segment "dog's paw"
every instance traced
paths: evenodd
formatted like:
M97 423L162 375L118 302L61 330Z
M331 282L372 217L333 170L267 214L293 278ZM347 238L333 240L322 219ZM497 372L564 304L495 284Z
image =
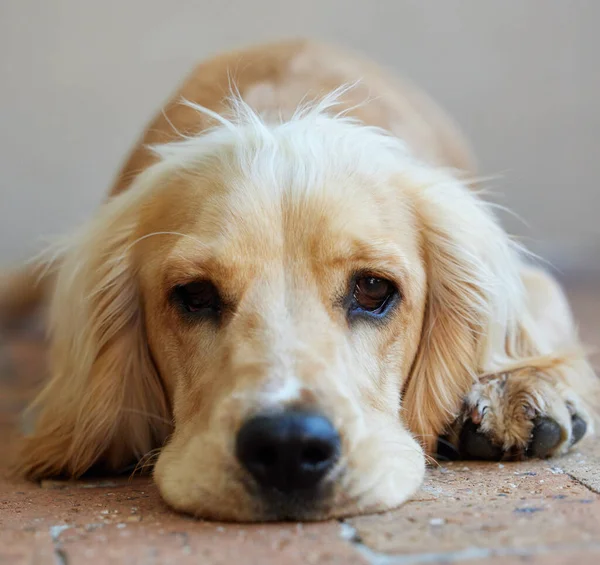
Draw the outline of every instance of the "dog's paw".
M525 370L488 377L475 385L465 400L463 411L453 425L449 435L441 439L438 451L448 458L491 460L518 460L530 457L545 458L563 453L592 431L592 422L577 395L559 379Z

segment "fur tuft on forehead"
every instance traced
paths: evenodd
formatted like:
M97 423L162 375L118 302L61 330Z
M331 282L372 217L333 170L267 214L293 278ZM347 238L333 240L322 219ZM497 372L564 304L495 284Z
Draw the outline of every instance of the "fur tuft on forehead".
M319 98L299 105L290 119L266 117L259 114L235 90L227 100L227 110L222 114L183 99L182 104L213 120L216 125L195 135L180 134L180 140L164 144L154 145L148 148L159 157L166 168L194 171L208 163L223 171L242 172L246 178L269 184L303 186L305 190L342 175L359 174L384 182L391 176L415 168L421 168L404 142L383 129L363 124L358 120L347 115L348 109L336 111L342 104L342 97L355 85L345 85Z

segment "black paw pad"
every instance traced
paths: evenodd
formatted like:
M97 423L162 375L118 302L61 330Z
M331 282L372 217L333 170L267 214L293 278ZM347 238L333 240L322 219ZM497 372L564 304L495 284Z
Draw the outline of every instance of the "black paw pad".
M575 414L572 418L572 444L579 442L584 436L587 430L587 425L585 421L580 417Z
M462 458L466 459L479 460L498 461L502 459L504 453L502 448L496 445L483 433L479 431L479 426L469 419L465 423L460 433L459 446L459 450Z
M552 419L547 417L539 417L534 420L534 426L530 443L527 449L527 456L543 459L549 457L561 440L562 432L560 425Z
M460 459L460 454L457 448L450 442L448 438L444 436L440 436L438 439L435 457L438 461L454 461Z

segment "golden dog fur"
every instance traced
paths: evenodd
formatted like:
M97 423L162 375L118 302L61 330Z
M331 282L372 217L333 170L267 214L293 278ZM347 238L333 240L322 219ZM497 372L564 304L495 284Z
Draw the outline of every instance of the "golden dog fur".
M416 491L425 473L425 456L434 452L437 437L460 426L468 415L506 452L524 452L537 415L552 417L561 427L561 440L552 453L563 453L572 443L572 415L578 413L591 433L597 380L580 351L570 312L560 288L547 274L529 266L479 195L467 186L475 168L467 146L450 120L428 97L366 60L311 41L293 41L223 54L199 65L148 127L117 178L109 200L79 232L64 241L50 261L40 286L31 283L43 267L35 266L6 279L0 303L5 316L15 315L46 294L50 296L51 379L34 403L35 430L23 440L18 470L31 478L59 475L79 476L95 465L114 472L161 447L153 474L164 499L176 509L213 519L260 520L283 518L317 519L396 507ZM331 488L317 505L293 510L272 509L253 493L233 454L233 439L243 421L254 414L293 405L311 406L326 414L340 432L343 455L328 479ZM340 301L356 272L370 272L393 282L402 298L383 321L350 323ZM191 323L169 302L170 291L179 284L210 278L231 306L218 324Z

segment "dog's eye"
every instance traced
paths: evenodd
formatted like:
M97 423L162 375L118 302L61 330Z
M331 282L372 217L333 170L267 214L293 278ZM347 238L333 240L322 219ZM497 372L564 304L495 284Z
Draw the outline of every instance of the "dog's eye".
M221 299L218 290L212 282L204 280L177 286L174 290L174 299L188 312L196 314L219 314L222 307Z
M353 291L353 310L378 315L382 314L386 312L393 299L397 294L397 290L394 284L388 280L370 275L365 275L356 279Z

